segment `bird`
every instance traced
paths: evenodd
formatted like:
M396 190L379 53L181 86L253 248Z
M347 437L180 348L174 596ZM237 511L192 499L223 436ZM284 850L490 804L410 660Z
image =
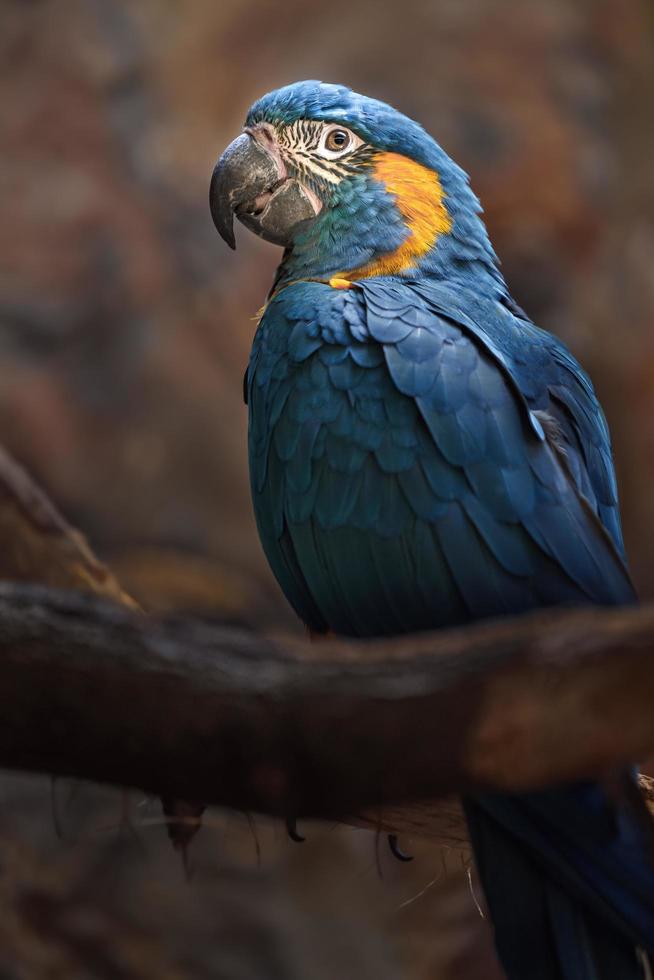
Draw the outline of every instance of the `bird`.
M263 550L285 597L311 633L373 638L446 628L557 605L627 605L637 601L626 563L609 429L590 379L560 339L536 326L510 294L466 174L420 124L387 104L341 85L310 80L284 86L257 99L248 112L243 130L218 159L211 178L210 207L216 229L229 246L235 248L234 221L285 250L259 319L244 382L249 419L248 450L253 509ZM583 781L527 792L469 792L463 801L477 867L490 913L498 955L509 980L633 980L650 976L648 956L654 949L654 880L645 815L638 810L634 767L628 766L612 780L625 791L618 794L599 782Z

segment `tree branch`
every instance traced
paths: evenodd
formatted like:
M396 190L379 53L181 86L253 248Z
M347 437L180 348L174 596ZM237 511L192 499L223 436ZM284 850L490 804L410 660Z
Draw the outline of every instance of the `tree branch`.
M42 490L22 467L0 445L0 579L33 582L59 588L69 588L104 596L130 608L136 608L137 604L123 590L110 570L97 559L80 531L72 527Z
M652 649L654 645L653 608L564 610L450 631L368 643L327 642L316 644L267 639L248 632L193 620L157 621L90 596L8 584L0 587L0 765L138 787L151 793L269 813L344 818L367 809L373 824L380 808L483 786L505 789L535 787L570 778L600 776L628 759L643 758L654 746Z
M0 577L89 592L113 601L109 604L74 593L14 585L0 586L0 765L131 785L171 799L181 797L276 813L339 817L368 826L430 835L455 846L467 845L467 832L458 800L433 796L484 784L511 789L607 771L624 760L640 757L654 746L654 725L650 724L653 680L648 658L654 641L654 613L648 609L551 613L458 631L371 643L299 643L191 621L166 622L135 615L136 604L20 466L0 448ZM641 777L650 800L654 797L651 780Z

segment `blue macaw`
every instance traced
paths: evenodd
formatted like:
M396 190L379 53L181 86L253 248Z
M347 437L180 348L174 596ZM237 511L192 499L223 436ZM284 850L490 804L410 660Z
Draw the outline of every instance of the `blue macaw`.
M288 601L311 630L357 637L376 637L449 626L559 604L627 604L635 598L626 566L608 428L590 380L560 340L536 327L510 296L466 175L420 125L385 104L336 85L307 80L272 92L251 106L244 132L229 146L214 169L210 197L214 221L223 238L234 248L233 217L285 250L254 339L245 385L249 407L249 460L255 516L265 554ZM595 783L585 782L525 794L471 794L464 802L476 859L491 914L499 956L510 980L628 980L647 976L647 951L654 951L654 878L639 818Z

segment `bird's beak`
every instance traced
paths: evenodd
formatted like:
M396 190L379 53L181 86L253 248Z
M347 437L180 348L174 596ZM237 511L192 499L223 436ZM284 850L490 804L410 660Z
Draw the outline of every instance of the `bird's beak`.
M320 203L315 195L296 179L289 178L280 158L252 133L246 132L234 140L227 148L215 166L210 185L210 207L214 223L220 235L231 248L235 248L233 220L234 213L244 225L259 236L278 245L289 246L300 223L314 217L320 211Z

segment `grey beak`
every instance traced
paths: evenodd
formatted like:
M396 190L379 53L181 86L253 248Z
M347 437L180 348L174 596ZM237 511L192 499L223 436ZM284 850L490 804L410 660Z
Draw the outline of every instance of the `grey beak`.
M299 223L315 216L317 208L304 188L298 181L281 174L277 160L245 132L229 145L215 166L210 185L210 208L214 223L220 235L231 248L235 248L233 220L234 213L249 230L269 241L284 246L291 244L293 234Z

